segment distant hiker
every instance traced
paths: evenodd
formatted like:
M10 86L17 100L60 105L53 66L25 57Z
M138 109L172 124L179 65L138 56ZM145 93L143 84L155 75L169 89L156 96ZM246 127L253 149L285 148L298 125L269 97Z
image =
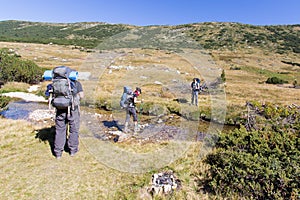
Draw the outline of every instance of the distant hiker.
M138 101L137 98L142 92L140 88L138 86L134 92L133 92L128 88L124 87L124 92L120 103L123 108L125 108L126 112L126 116L125 123L124 131L125 133L129 131L128 127L130 120L131 115L133 117L134 127L134 131L135 133L139 130L138 125L138 121L136 107L136 103L139 103L143 101ZM123 97L125 96L124 93L126 93L126 98ZM124 101L124 103L121 102ZM125 101L123 100L125 99ZM123 103L123 107L122 105Z
M200 79L198 78L194 78L192 83L191 84L192 95L191 99L191 103L193 106L195 101L195 105L198 106L198 94L200 90Z
M80 101L84 96L83 89L81 83L77 80L77 76L75 77L70 76L71 69L64 66L60 66L53 69L52 76L52 84L47 86L47 91L44 93L53 96L48 100L51 101L52 106L56 108L55 127L56 130L54 142L54 147L53 151L55 156L57 159L61 158L65 146L67 143L68 150L71 156L73 156L78 152L79 140L80 112Z

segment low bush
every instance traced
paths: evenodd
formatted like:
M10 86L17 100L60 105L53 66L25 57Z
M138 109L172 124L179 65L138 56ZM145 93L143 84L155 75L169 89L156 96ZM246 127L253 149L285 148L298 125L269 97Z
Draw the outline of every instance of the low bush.
M7 106L11 99L10 97L2 96L0 96L0 109L1 109Z
M42 77L44 70L44 69L36 65L33 61L20 59L20 56L4 48L0 50L0 80L4 82L4 83L9 82L22 82L31 84L36 83L42 81Z
M230 70L241 70L241 67L240 67L234 66L236 67L230 67Z
M271 84L281 84L288 83L288 81L283 80L277 77L271 77L267 79L266 83Z
M226 197L235 196L252 199L298 199L300 196L300 170L299 166L300 152L300 112L299 107L293 106L283 108L272 105L265 105L257 107L261 115L259 121L269 125L257 128L257 130L248 131L244 128L236 129L229 133L222 133L217 141L215 151L206 157L205 162L209 165L209 169L204 173L205 178L200 181L202 187L206 188L207 191Z

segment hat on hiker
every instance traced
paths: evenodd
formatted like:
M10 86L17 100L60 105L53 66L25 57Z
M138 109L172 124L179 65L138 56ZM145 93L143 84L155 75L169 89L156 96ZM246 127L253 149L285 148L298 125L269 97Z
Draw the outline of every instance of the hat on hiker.
M141 93L141 89L138 87L137 86L135 92L134 90L134 94L137 98Z
M137 87L136 86L136 91L139 91L140 95L142 93L141 88Z

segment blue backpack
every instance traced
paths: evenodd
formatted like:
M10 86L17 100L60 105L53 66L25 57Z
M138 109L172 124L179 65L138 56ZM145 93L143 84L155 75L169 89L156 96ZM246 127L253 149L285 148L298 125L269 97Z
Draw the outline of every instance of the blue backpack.
M124 86L124 88L123 93L121 97L120 104L121 108L126 108L130 102L129 101L130 98L132 97L133 93L131 88L127 86Z

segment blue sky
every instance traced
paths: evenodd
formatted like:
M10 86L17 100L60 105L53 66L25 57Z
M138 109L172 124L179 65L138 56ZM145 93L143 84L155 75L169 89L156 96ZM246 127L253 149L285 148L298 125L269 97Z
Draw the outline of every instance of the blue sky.
M39 0L1 0L0 9L0 21L7 20L19 20L39 22L96 22L119 23L143 26L150 25L173 25L202 22L236 22L255 25L273 25L300 24L300 0L204 0L111 0Z

